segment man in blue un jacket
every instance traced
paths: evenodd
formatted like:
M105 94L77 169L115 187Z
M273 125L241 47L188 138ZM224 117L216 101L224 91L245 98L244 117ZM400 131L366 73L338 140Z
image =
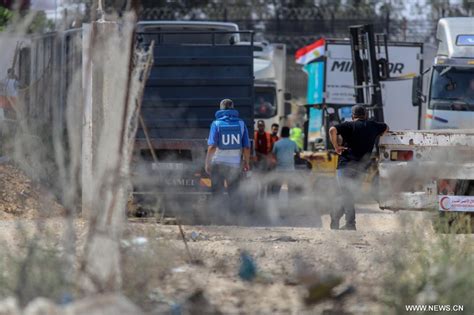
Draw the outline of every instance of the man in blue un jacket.
M225 99L220 102L220 110L215 113L216 118L211 125L208 141L208 149L205 164L205 170L210 175L212 183L212 191L214 196L223 195L225 189L224 182L227 182L227 190L229 197L231 210L234 210L238 203L236 194L242 170L246 171L249 169L250 149L250 143L247 128L245 124L239 117L238 111L234 109L233 101L229 99Z

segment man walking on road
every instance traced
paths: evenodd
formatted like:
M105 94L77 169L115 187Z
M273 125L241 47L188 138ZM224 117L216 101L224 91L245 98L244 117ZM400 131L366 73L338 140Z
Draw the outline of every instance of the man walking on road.
M256 157L255 155L256 160L255 167L260 171L268 171L268 162L269 154L271 151L271 137L269 133L265 131L265 124L263 120L258 120L257 125L257 129L254 135L254 146Z
M19 84L18 80L14 73L14 71L11 67L7 72L7 78L3 81L4 91L0 91L0 93L2 100L0 100L0 120L6 118L15 119L17 115L18 108L17 107L17 103Z
M364 107L359 105L352 106L352 121L348 122L344 122L329 129L330 139L335 149L336 153L340 155L337 168L337 182L342 201L342 206L333 210L331 214L331 229L339 229L339 221L345 213L346 225L340 229L352 230L356 229L354 198L352 190L362 179L367 169L370 165L370 156L373 150L377 138L388 130L387 124L367 120L367 113ZM342 146L338 141L338 135L342 137Z
M292 188L291 181L295 175L295 154L299 152L299 150L296 143L289 139L290 131L288 127L282 127L281 134L281 139L276 142L273 147L272 153L274 158L276 162L276 166L274 175L278 177L272 181L271 187L271 193L277 196L280 191L281 187L284 182L287 182L289 192Z
M225 99L220 102L220 110L215 113L216 118L211 125L208 141L208 149L205 164L205 170L210 175L212 184L212 191L214 196L223 196L226 182L227 190L229 196L230 210L235 211L239 203L236 193L241 175L242 167L241 163L243 158L243 168L245 172L249 169L250 147L250 143L247 128L245 124L239 117L238 111L234 109L234 105L231 99Z

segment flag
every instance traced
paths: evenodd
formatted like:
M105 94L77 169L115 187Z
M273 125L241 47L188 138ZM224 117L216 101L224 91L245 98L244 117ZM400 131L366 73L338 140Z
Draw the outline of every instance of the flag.
M295 55L296 63L301 64L306 64L324 55L325 49L325 40L322 38L313 43L298 50Z

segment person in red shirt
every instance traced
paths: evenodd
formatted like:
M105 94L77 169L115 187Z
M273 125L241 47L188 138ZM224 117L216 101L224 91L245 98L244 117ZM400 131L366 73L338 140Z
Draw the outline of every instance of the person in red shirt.
M256 169L263 171L268 170L268 161L269 155L271 151L271 146L272 144L270 134L265 131L265 124L263 120L259 120L257 123L257 129L254 135L254 146L256 155L255 158Z

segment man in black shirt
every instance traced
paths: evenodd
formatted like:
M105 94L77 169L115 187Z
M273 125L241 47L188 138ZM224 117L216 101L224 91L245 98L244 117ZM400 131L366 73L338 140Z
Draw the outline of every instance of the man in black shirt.
M342 207L334 209L331 215L331 229L339 229L339 222L343 214L345 213L346 225L340 229L355 230L355 217L354 198L350 187L356 187L358 179L360 181L365 173L370 164L370 156L373 150L377 138L388 130L387 124L367 120L367 113L364 107L359 105L352 106L352 121L339 124L329 129L330 139L335 149L336 153L340 155L337 170L337 180L342 199ZM338 135L342 137L342 145L339 145L338 139Z

